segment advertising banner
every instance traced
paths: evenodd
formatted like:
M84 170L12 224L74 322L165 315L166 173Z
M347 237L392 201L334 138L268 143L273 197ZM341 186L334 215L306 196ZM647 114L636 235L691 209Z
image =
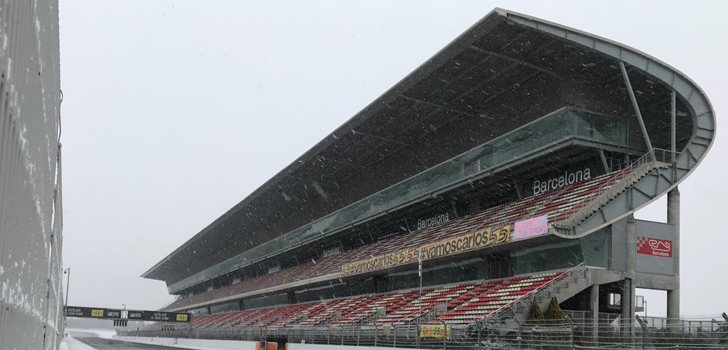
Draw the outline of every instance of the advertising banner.
M519 221L514 224L514 231L511 237L511 241L517 241L534 237L543 235L548 233L548 216L546 215L536 217L525 220Z
M66 306L65 311L66 317L94 318L111 319L121 319L140 320L166 322L178 322L185 323L190 322L191 317L189 313L164 312L156 311L128 310L98 308L71 306Z
M637 252L638 254L662 257L672 257L673 252L672 241L670 240L660 239L647 237L643 237L637 236Z
M408 248L362 260L349 263L342 265L341 275L345 276L369 272L417 262L420 259L425 260L452 255L510 242L512 230L512 225L508 224L501 227L484 229L477 229L465 234L437 241L423 245L419 247Z
M439 339L451 339L451 325L420 325L420 338Z

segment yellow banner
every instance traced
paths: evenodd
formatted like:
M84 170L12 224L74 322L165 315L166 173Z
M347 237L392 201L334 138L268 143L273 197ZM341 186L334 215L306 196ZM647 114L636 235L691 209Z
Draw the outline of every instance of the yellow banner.
M445 339L451 339L451 325L420 325L420 338Z
M91 312L91 317L96 317L103 318L104 316L104 310L102 309L92 309Z
M412 263L417 262L420 256L424 260L447 256L509 242L513 226L509 224L502 227L475 230L465 234L429 243L419 247L413 248L409 248L378 256L345 264L341 267L341 274L345 276L369 272Z

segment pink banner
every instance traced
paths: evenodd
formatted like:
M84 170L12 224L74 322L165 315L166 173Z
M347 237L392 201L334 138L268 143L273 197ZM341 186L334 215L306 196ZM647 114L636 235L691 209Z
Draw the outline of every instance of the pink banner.
M516 241L526 239L543 235L548 233L548 222L547 215L543 215L541 216L516 222L514 226L514 231L511 235L511 240Z

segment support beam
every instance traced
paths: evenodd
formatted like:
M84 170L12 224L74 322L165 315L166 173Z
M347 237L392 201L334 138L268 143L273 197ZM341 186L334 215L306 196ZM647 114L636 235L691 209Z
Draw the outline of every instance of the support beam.
M676 187L668 193L668 208L667 219L668 223L674 226L673 250L673 260L674 268L673 272L674 284L674 289L667 292L667 314L668 322L675 324L679 324L678 320L680 315L680 194L679 189Z
M635 95L627 72L623 61L619 60L619 66L623 77L636 115L647 147L648 152L650 155L652 160L655 160L655 156L653 147L650 139Z
M558 79L563 79L563 77L559 74L550 70L538 66L519 59L514 58L503 54L497 53L493 51L487 50L474 45L470 45L470 48L483 54L501 59L520 65L530 68L535 70L549 75Z
M599 153L605 172L607 173L611 172L611 169L607 161L606 156L603 150L604 149L599 149Z
M359 135L384 141L386 142L390 142L401 145L409 147L415 147L414 145L402 142L401 141L386 137L372 134L359 131L352 129L351 132L354 135Z

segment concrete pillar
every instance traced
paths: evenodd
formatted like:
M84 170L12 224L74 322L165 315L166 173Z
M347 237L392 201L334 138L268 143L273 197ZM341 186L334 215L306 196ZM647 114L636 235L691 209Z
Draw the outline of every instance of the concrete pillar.
M667 291L667 318L672 322L678 323L680 312L680 194L679 189L676 187L668 193L667 219L668 223L674 226L674 235L672 247L673 248L674 278L674 289Z
M595 344L598 340L598 330L600 297L599 292L599 285L591 285L590 298L590 309L592 313L592 340Z
M633 334L633 330L634 306L634 289L633 284L631 279L628 278L623 281L622 301L621 299L622 307L622 311L621 315L622 319L622 328L624 335L628 336Z
M636 253L637 249L636 244L636 224L634 216L630 215L627 219L627 265L626 278L623 285L622 302L622 315L624 330L627 335L632 335L634 330L633 327L634 309L635 287L633 282L636 274Z
M636 224L634 216L630 215L627 219L627 238L626 236L627 244L627 253L626 274L629 279L634 279L636 272L636 253L637 249L636 244Z

